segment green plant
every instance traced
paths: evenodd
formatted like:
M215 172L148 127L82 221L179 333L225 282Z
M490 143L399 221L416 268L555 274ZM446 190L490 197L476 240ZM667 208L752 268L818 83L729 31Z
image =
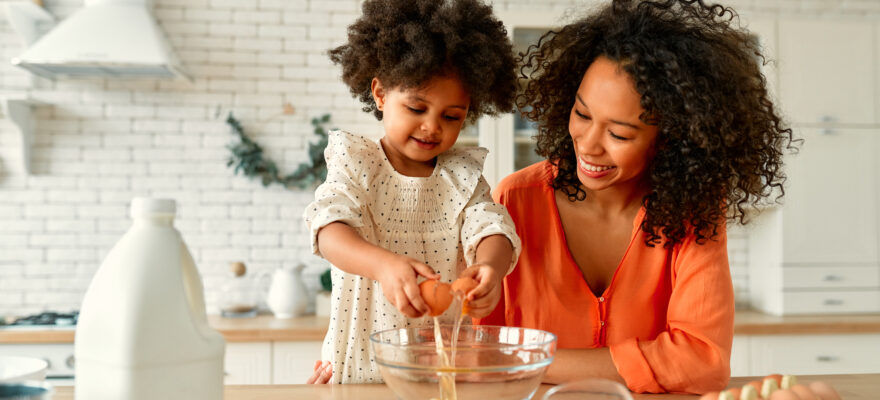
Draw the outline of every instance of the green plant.
M330 120L330 114L325 114L311 119L311 124L314 128L314 134L319 137L318 141L309 143L308 153L310 162L301 163L293 173L285 175L280 173L276 164L273 160L265 158L262 147L246 135L241 124L230 111L225 121L240 139L239 143L231 143L227 147L232 153L227 162L227 167L235 166L234 171L236 175L240 172L250 179L259 178L264 187L273 184L279 184L287 188L295 187L302 189L316 186L326 180L327 168L323 154L328 142L328 130L324 127Z
M325 272L321 274L320 279L321 286L323 291L325 291L329 292L332 290L331 269L328 268Z

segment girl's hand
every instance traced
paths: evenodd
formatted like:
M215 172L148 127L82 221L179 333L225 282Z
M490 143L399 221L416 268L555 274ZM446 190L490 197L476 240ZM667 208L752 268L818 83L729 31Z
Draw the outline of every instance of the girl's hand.
M473 279L478 282L477 286L466 294L469 310L468 314L472 317L477 318L481 318L487 316L494 310L501 297L503 276L497 273L496 269L487 264L474 264L461 272L460 277L468 277Z
M429 279L439 279L440 275L427 265L412 258L395 254L385 264L376 279L380 284L384 295L389 302L405 315L411 318L418 318L430 310L424 301L417 283L417 276L421 275Z
M327 361L316 360L313 368L314 372L312 376L307 379L306 384L327 384L332 376L332 367L331 362Z

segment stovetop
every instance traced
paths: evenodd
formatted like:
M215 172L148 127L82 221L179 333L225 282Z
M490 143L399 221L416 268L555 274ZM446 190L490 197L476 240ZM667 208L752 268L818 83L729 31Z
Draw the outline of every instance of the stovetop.
M0 329L74 329L78 319L79 312L75 311L68 313L64 313L48 311L15 319L12 323L7 323L0 318Z

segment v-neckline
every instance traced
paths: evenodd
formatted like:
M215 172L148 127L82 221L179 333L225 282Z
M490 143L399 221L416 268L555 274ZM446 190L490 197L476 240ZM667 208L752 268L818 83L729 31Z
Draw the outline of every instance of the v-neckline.
M555 227L564 247L564 257L568 260L571 267L575 269L575 273L580 277L580 281L594 300L600 297L609 297L626 259L633 245L646 211L643 206L640 207L633 221L629 242L626 249L617 266L608 285L599 297L597 297L584 276L583 272L579 265L576 261L569 247L569 243L562 223L562 219L556 199L556 189L549 185L547 190L555 217L554 222Z

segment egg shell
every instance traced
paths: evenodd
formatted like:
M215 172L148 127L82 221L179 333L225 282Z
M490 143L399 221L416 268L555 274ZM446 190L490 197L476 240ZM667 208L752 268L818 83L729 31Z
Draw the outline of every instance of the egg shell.
M779 374L770 374L766 376L765 376L764 380L768 379L772 379L776 381L777 385L777 387L781 388L782 381L783 375Z
M742 389L740 388L730 388L725 390L725 391L730 393L733 397L734 400L739 400L741 396L741 393Z
M812 390L807 386L803 384L796 384L791 387L791 390L795 392L802 400L820 400Z
M698 399L700 400L718 400L720 392L710 392L703 395Z
M742 387L740 395L738 400L757 400L759 397L759 390L754 386L750 384L747 384ZM759 386L758 381L754 381L755 384Z
M754 388L757 395L759 395L761 391L762 387L762 381L758 380L754 380L747 383L747 385Z
M789 389L796 384L797 384L797 380L796 376L792 375L783 375L780 382L780 388L783 389Z
M733 394L730 390L723 390L725 391L721 391L718 397L718 400L738 400Z
M802 400L794 391L787 389L781 389L773 392L769 399L770 400Z
M421 295L425 302L429 308L429 315L433 316L437 316L443 313L450 305L452 303L453 297L450 285L436 280L426 280L419 284Z
M459 292L465 295L478 286L479 283L475 280L469 277L462 277L457 279L452 283L451 288L453 292Z
M767 377L763 380L761 389L759 393L765 399L769 399L773 393L779 389L777 381L771 377Z
M837 392L831 385L823 381L815 381L809 384L809 388L822 400L841 400L841 396Z

